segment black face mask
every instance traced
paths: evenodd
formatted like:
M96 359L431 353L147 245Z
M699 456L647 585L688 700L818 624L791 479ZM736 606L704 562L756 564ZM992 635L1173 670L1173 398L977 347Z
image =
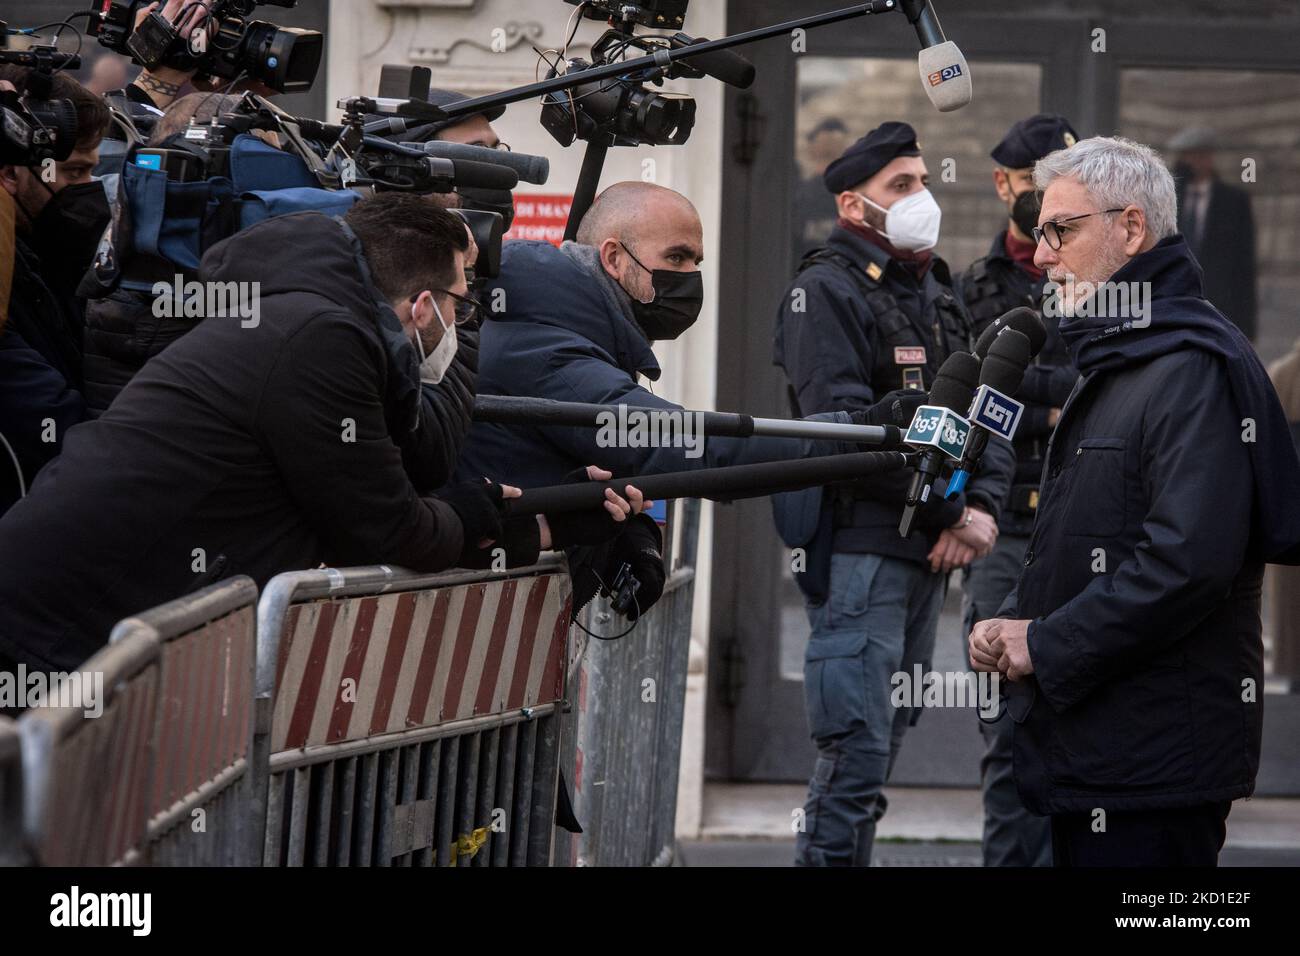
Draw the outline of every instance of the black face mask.
M625 244L620 243L636 264L651 274L654 299L648 303L642 303L633 295L631 305L637 323L652 341L675 339L692 326L698 318L703 302L703 290L702 275L699 271L683 272L668 270L649 270L628 250Z
M1031 189L1018 195L1015 200L1011 212L1011 219L1024 235L1032 238L1033 230L1037 227L1038 219L1041 209L1041 201L1037 190Z
M111 213L102 182L94 182L67 186L53 194L32 225L31 239L33 248L40 260L42 274L68 291L73 291L94 260L99 243L111 219Z

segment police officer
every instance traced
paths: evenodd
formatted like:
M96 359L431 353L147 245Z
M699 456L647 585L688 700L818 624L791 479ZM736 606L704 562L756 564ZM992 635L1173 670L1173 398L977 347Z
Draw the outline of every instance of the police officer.
M1078 135L1060 115L1038 114L1015 123L991 153L994 162L993 179L998 197L1008 209L1008 222L996 235L989 253L976 261L959 277L957 287L978 335L990 322L1019 305L1040 309L1046 276L1033 262L1036 246L1031 234L1038 221L1040 199L1033 182L1033 165L1048 153L1074 145ZM1014 441L1015 475L999 517L999 534L993 552L965 571L964 593L965 634L978 621L996 616L999 606L1017 583L1035 515L1044 454L1057 418L1077 379L1053 317L1043 316L1048 337L1016 396L1026 407ZM1012 773L1012 721L1003 708L997 720L979 720L986 747L981 769L984 804L983 854L985 866L1046 866L1052 863L1049 819L1028 814L1018 796Z
M904 540L898 530L911 472L902 470L857 482L851 489L820 489L777 497L777 526L787 544L807 547L807 573L798 574L812 629L806 655L805 691L810 730L819 752L795 852L799 865L869 865L875 825L887 806L882 790L906 730L920 711L890 702L895 674L910 675L916 663L928 672L948 572L991 550L1011 466L1009 446L995 442L983 472L964 495L945 502L941 480L918 516L917 531ZM824 183L836 202L839 217L826 247L808 255L782 301L776 327L775 362L787 372L795 415L863 409L895 389L928 390L947 355L968 346L970 329L944 262L932 253L939 236L940 210L927 188L928 176L914 130L904 122L886 122L862 138L826 169Z

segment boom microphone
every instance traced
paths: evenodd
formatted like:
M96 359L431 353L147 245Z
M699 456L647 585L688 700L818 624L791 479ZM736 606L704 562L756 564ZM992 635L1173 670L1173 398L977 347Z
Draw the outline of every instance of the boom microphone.
M990 347L995 339L1006 329L1013 329L1027 337L1030 358L1036 356L1041 350L1046 340L1046 330L1036 311L1026 306L1020 306L1009 311L991 322L980 335L974 350L975 355L982 359L989 354Z
M747 89L753 84L755 77L755 67L743 57L728 50L713 50L694 56L688 56L681 58L696 69L708 76L740 89ZM706 38L694 38L685 46L709 42ZM685 34L678 34L684 38Z
M955 43L946 39L934 10L929 0L901 0L901 9L915 29L922 48L918 58L919 71L924 90L935 107L941 112L953 111L968 104L972 96L972 86L969 68L964 57Z

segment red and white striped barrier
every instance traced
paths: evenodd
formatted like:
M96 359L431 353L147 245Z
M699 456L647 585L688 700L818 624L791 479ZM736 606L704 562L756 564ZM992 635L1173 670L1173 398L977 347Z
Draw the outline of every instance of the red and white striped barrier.
M273 753L352 740L533 707L562 699L570 597L566 577L544 575L428 590L292 606L278 652L271 748Z

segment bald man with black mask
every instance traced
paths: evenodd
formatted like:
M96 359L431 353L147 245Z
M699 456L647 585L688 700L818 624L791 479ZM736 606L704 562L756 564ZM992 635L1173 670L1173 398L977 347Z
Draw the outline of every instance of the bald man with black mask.
M501 274L482 294L488 317L481 330L479 394L658 409L680 414L681 407L654 394L646 384L659 380L661 370L651 344L686 335L702 311L704 246L701 219L689 199L672 190L645 182L615 183L599 195L582 221L576 240L557 247L541 241L514 241L504 247ZM474 423L456 474L507 475L524 488L560 484L580 466L593 463L618 475L643 475L796 458L861 449L836 443L765 437L744 438L703 437L654 445L636 441L630 433L611 435L604 429ZM875 410L817 416L829 421L905 425L913 410L887 396ZM690 438L689 424L677 434Z

